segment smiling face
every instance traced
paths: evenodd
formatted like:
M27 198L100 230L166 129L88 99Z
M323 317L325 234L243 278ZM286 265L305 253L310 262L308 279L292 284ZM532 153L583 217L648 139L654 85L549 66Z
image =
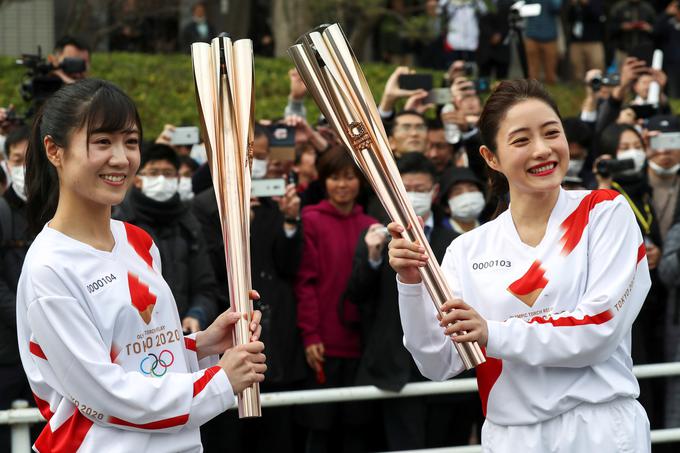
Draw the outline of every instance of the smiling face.
M337 208L341 209L351 207L354 203L359 193L360 185L360 181L353 167L346 167L345 168L330 175L325 182L325 187L329 202Z
M89 204L111 206L122 202L129 187L133 184L134 178L140 164L139 132L134 125L124 131L113 132L93 131L88 140L86 127L81 128L72 133L67 149L60 147L53 142L49 136L44 139L49 159L57 169L60 182L60 195L66 195L70 199L76 199Z
M568 168L569 156L569 148L560 119L555 111L546 103L537 99L530 99L519 102L510 108L501 122L496 137L497 150L495 154L485 147L482 148L482 154L491 168L504 174L508 180L511 193L519 191L525 193L548 192L559 188Z

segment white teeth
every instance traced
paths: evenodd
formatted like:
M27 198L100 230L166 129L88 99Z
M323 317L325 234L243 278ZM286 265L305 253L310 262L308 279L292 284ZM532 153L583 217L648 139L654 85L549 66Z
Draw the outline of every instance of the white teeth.
M125 176L121 176L105 175L100 176L107 181L116 182L121 182L124 178L125 180Z
M555 163L551 163L537 168L531 169L528 171L535 174L539 173L553 169L556 165Z

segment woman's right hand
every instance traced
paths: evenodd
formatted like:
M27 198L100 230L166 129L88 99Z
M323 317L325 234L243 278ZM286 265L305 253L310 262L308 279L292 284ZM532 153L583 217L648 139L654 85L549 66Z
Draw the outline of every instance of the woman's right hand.
M389 263L398 275L400 282L408 284L416 284L421 282L421 277L418 269L425 266L429 258L425 253L425 248L418 244L402 238L401 234L405 228L396 222L391 222L387 228L393 239L389 242Z
M264 381L264 373L267 368L265 362L266 358L262 351L264 350L264 344L259 341L253 341L248 343L232 347L225 352L218 364L226 373L235 395L239 394L252 385Z

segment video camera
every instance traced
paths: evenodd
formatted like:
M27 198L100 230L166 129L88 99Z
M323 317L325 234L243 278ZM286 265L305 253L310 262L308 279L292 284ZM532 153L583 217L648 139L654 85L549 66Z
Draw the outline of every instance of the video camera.
M66 58L58 65L54 65L45 58L42 57L41 48L39 45L37 55L29 54L22 54L21 58L16 60L16 63L27 68L26 78L22 83L20 90L23 99L28 102L32 102L32 111L36 110L40 105L63 85L62 79L52 73L56 70L60 69L67 74L76 74L86 71L86 63L83 59L77 58Z
M592 90L595 92L599 91L603 86L611 87L615 87L620 85L620 74L616 73L611 73L601 76L599 75L592 78L589 83Z
M633 159L603 159L598 162L596 166L596 173L600 175L605 178L608 178L613 175L618 174L626 170L630 170L635 168L635 163Z

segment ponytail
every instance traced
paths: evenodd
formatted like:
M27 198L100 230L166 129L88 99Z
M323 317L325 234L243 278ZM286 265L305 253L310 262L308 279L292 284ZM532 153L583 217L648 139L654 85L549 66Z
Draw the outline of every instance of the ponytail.
M55 168L48 159L44 145L41 130L44 109L40 109L35 118L30 136L28 149L26 155L26 172L27 216L30 235L37 235L43 227L55 214L59 195L59 182L57 173Z
M121 90L110 82L94 79L86 79L62 87L47 100L37 114L34 120L26 157L26 171L27 215L30 234L38 234L45 224L55 215L59 199L59 178L56 169L48 159L44 145L44 139L49 136L58 146L66 150L74 132L85 126L88 144L90 136L94 131L105 132L116 132L125 130L131 126L136 125L142 141L142 127L138 112L132 100Z

